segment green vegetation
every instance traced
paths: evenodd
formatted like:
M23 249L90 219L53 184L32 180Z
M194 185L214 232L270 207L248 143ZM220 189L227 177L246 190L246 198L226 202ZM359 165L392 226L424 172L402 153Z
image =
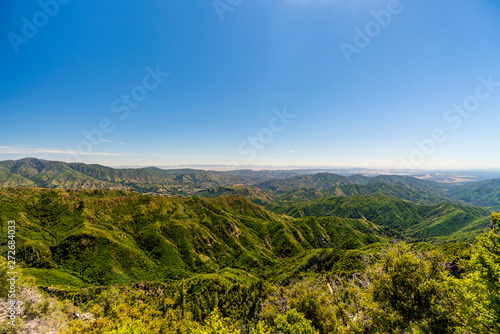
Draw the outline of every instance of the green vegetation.
M302 333L306 334L357 333L500 333L500 215L486 208L466 205L474 200L481 206L495 206L495 198L486 202L488 192L494 194L496 181L454 187L408 177L394 176L367 177L359 175L347 177L331 174L300 175L282 171L261 171L209 172L189 170L163 170L152 168L123 170L94 165L69 164L32 159L0 162L0 218L1 222L0 249L6 255L7 239L5 221L16 220L16 257L20 270L18 298L21 303L15 327L3 321L7 314L0 312L0 333L234 333L249 334ZM6 300L6 260L0 257L1 303Z
M450 196L470 204L473 205L483 207L488 207L494 210L500 210L500 179L496 179L494 180L490 180L478 182L461 186L455 187L450 190Z
M268 203L272 201L274 197L272 193L268 191L264 191L257 188L246 187L242 186L232 186L222 187L213 187L197 192L196 195L201 197L210 198L215 198L223 196L240 195L248 199L256 204L262 205Z
M341 255L341 251L327 250L313 255L315 270L302 277L276 283L257 278L251 283L231 282L216 275L212 277L202 275L186 279L162 282L139 282L131 284L89 288L71 291L44 288L45 292L33 287L24 269L19 298L22 303L15 328L2 322L0 329L3 333L27 333L34 330L41 332L78 333L255 333L263 334L284 333L326 334L332 333L500 333L500 253L500 214L492 214L492 229L478 237L478 243L472 246L464 243L437 247L427 244L375 244L359 250L360 259L355 273L340 273L332 270L330 255ZM6 270L0 270L0 280L5 281ZM459 272L452 270L458 264ZM0 266L5 269L5 259Z
M378 226L365 220L333 217L316 218L310 217L297 219L272 213L240 196L230 196L211 199L196 197L184 199L142 195L123 191L53 190L24 188L10 189L0 190L0 217L2 221L16 220L20 228L17 235L19 259L42 284L53 286L79 286L134 282L140 280L158 280L187 278L197 274L220 274L227 268L243 270L245 276L264 276L268 274L268 268L286 259L317 248L329 248L350 249L385 240L377 232ZM238 276L241 272L235 270L231 275ZM6 234L0 240L6 245Z
M271 204L266 207L275 212L287 214L293 217L303 217L307 216L324 217L332 216L345 218L358 219L369 221L378 226L381 235L412 241L421 241L438 240L442 241L465 240L472 241L477 234L485 229L488 225L489 210L485 209L448 203L436 205L425 206L387 196L338 197L322 197L316 200L286 204Z
M196 195L209 198L231 195L241 195L260 205L271 203L280 204L312 200L327 196L388 196L423 205L433 205L448 202L456 204L477 206L493 209L500 209L500 180L492 180L453 186L406 176L386 175L368 177L360 175L342 176L329 173L307 174L314 171L255 171L245 170L221 172L186 169L164 170L158 168L116 169L99 165L88 165L80 163L67 163L28 158L19 161L0 161L0 187L38 187L56 189L103 189L130 190L145 194L154 194L168 196L189 196Z
M57 189L104 189L131 190L143 193L151 193L167 195L181 195L192 194L210 187L252 183L256 177L253 173L215 172L188 169L172 170L163 170L158 168L116 169L99 165L88 165L80 163L68 163L42 160L33 158L28 158L16 161L0 161L0 187L37 187ZM259 181L272 178L274 174L260 173ZM274 173L279 176L283 173Z

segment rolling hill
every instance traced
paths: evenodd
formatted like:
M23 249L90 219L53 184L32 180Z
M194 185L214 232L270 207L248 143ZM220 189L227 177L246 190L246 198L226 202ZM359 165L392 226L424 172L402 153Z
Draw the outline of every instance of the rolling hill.
M17 236L19 260L27 273L33 276L43 285L78 287L144 280L153 281L186 278L201 274L215 274L235 269L239 276L272 277L274 267L286 259L293 258L318 249L355 249L371 244L396 238L414 241L438 241L470 240L488 225L489 210L447 203L430 206L424 206L386 196L372 197L324 197L316 200L282 205L270 204L267 210L240 195L233 195L210 198L195 197L183 198L144 195L134 192L115 190L57 190L34 188L0 188L0 217L2 221L14 220L18 222ZM0 240L2 245L7 245L4 233Z
M262 171L240 170L223 172L186 169L165 170L153 167L130 169L119 169L98 165L88 165L81 163L68 163L29 158L18 160L0 161L0 187L37 187L55 189L106 189L135 191L145 194L156 194L168 196L187 196L198 195L209 198L222 195L239 194L259 204L273 202L288 202L312 200L327 196L388 196L413 202L417 204L430 205L448 202L471 205L496 209L500 208L500 191L499 180L489 180L457 186L419 179L407 176L385 175L370 177L359 175L344 176L328 173L307 174L309 171Z
M500 179L490 180L482 181L454 187L449 192L449 196L475 206L488 207L493 210L500 210Z
M196 197L184 199L142 195L131 192L104 190L56 190L25 188L0 189L0 217L2 221L14 220L18 222L17 239L18 261L22 262L26 272L47 285L59 285L77 287L143 280L152 281L190 277L197 274L217 273L227 268L239 270L247 275L264 275L281 259L291 257L316 248L330 248L349 249L384 240L377 225L362 219L331 217L293 218L272 213L240 196L228 196L211 199ZM6 233L1 236L1 244L6 245Z
M274 194L269 191L264 191L258 188L239 186L228 186L224 187L218 186L220 187L213 187L205 189L194 194L201 197L210 198L214 198L224 196L236 195L240 195L248 199L254 203L261 205L268 203L274 199Z
M270 204L266 207L275 212L289 215L296 218L308 216L321 217L333 216L337 217L367 220L381 227L386 236L407 239L411 241L427 241L440 239L444 241L459 240L472 240L479 233L483 232L489 223L490 211L486 209L449 203L445 203L434 205L421 205L387 196L361 196L347 197L331 196L309 201L286 204Z
M400 184L381 183L371 183L363 185L357 184L337 185L330 188L315 189L305 188L293 189L274 196L274 202L279 203L292 203L298 201L303 201L316 199L327 196L341 196L345 197L360 196L388 196L413 202L417 204L428 205L450 202L461 204L466 204L461 201L437 195L431 190L419 190Z
M134 169L116 169L99 165L88 165L80 163L68 163L42 160L33 158L28 158L15 161L0 161L0 187L11 187L24 186L58 189L101 189L132 190L144 193L156 193L170 195L187 194L215 186L251 183L252 177L232 173L214 172L187 169L177 170L163 170L155 167Z

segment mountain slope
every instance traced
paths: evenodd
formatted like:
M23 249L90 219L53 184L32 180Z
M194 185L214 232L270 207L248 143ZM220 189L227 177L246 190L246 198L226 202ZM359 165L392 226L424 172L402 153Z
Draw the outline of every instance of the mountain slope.
M355 175L348 177L351 181L357 184L364 185L382 183L393 185L398 185L407 187L415 190L424 191L431 191L437 195L442 195L449 189L448 185L432 181L419 179L414 177L407 176L393 175L381 175L373 177L368 177L360 175Z
M356 184L340 187L340 191L347 196L388 196L404 200L410 201L417 204L428 205L437 204L451 201L456 203L456 200L451 200L445 197L437 195L435 191L428 189L426 189L399 182L395 183L387 183L383 182L377 177L375 179L382 182L376 182L374 180L365 185Z
M278 194L301 189L313 189L318 190L330 188L337 185L343 185L352 184L352 182L346 177L334 174L326 173L319 173L319 174L295 176L283 179L272 180L258 184L257 187L275 192Z
M0 184L2 187L15 186L33 186L47 188L66 188L89 189L129 189L126 186L100 181L73 169L67 164L59 162L40 160L38 159L29 158L16 161L4 161L0 162Z
M244 176L220 172L192 170L188 169L174 170L163 170L158 168L116 169L99 165L88 165L80 163L68 163L42 160L33 158L28 158L15 161L0 161L0 187L27 186L60 189L101 189L134 190L143 193L151 192L172 195L179 194L184 195L215 186L219 186L248 183L252 182Z
M494 210L500 210L500 179L496 179L492 180L489 180L467 184L465 185L453 187L449 192L449 196L476 206L489 207Z
M259 204L264 204L272 201L273 197L273 193L269 191L264 191L260 189L256 188L239 186L228 186L224 187L218 186L220 187L213 187L205 189L194 194L206 198L214 198L224 196L236 195L240 195L250 200L254 203Z
M303 189L290 190L275 196L274 202L279 203L287 203L298 201L312 200L327 196L343 196L347 197L358 196L388 196L404 200L410 201L417 204L430 205L447 202L462 203L458 200L444 197L436 195L432 190L419 190L406 186L401 183L392 184L388 183L379 183L371 182L363 185L357 184L337 185L330 188L314 189L301 188Z
M284 213L296 217L314 216L319 217L333 216L357 219L364 219L381 227L386 235L390 237L405 238L415 241L438 239L448 240L463 239L471 239L477 234L481 233L488 225L490 211L482 208L463 206L449 203L427 206L420 205L386 196L373 197L369 196L353 197L335 197L325 197L314 200L289 204L271 204L267 207L275 212Z
M424 205L430 205L448 202L500 209L500 180L490 180L458 186L452 186L407 176L385 175L370 177L360 175L344 176L329 173L303 174L299 171L253 171L247 170L224 172L194 170L190 169L166 170L152 167L133 169L117 169L99 165L88 165L81 163L68 163L42 160L33 158L28 158L15 161L0 161L0 187L38 187L56 189L100 189L131 190L146 194L159 194L169 196L189 196L197 193L204 197L213 197L220 195L240 194L260 204L264 204L273 201L280 203L311 200L326 196L389 196Z
M0 217L1 221L15 220L18 224L17 236L19 261L29 268L36 268L35 275L47 275L51 270L83 281L87 284L104 284L142 280L162 280L173 278L189 277L197 273L216 273L225 268L241 269L252 275L261 275L281 258L288 257L319 247L331 247L352 248L384 240L378 233L379 227L364 220L333 217L297 219L272 213L240 196L230 196L208 199L197 197L184 199L140 195L136 193L118 191L58 190L18 188L14 189L0 189ZM7 244L5 234L0 237L2 246Z
M377 196L384 195L410 201L419 204L429 205L447 202L461 203L458 200L445 197L445 193L448 188L434 182L403 176L385 175L373 177L368 177L360 175L353 175L348 177L327 173L321 173L310 175L302 175L281 179L268 181L255 186L275 194L274 202L279 203L312 200L326 196Z

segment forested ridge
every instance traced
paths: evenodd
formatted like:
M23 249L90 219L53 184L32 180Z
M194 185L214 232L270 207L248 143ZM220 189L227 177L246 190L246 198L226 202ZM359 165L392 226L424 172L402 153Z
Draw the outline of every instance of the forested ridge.
M359 175L343 176L327 173L304 175L278 172L199 173L191 170L173 171L150 170L122 172L90 165L63 166L63 174L51 171L61 164L30 161L2 163L9 172L0 176L9 182L18 179L16 175L45 184L41 187L17 184L0 188L2 304L7 303L8 277L5 255L8 248L7 221L16 221L16 258L19 269L18 288L19 307L15 327L8 323L5 312L0 313L1 333L332 333L500 333L500 214L492 212L494 202L485 199L487 190L495 200L496 181L465 185L460 189L409 177L393 176L367 177ZM112 188L107 184L87 183L88 187L53 186L63 175L77 169L94 180L129 186ZM137 188L139 178L143 182L183 190L170 194L149 194L151 189ZM466 196L476 192L483 194L473 206ZM80 175L71 182L81 182Z

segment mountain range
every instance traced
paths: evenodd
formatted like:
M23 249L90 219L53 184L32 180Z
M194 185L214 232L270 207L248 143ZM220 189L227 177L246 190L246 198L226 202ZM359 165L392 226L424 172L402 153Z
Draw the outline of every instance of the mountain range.
M36 187L56 189L107 189L135 191L145 194L158 194L170 196L188 196L196 194L211 197L222 190L216 188L229 187L239 186L239 189L232 189L230 193L237 193L264 203L274 200L280 201L310 200L326 196L371 196L386 195L420 204L428 205L448 202L489 208L493 210L500 209L500 179L488 180L457 185L446 183L440 183L408 176L392 175L381 175L373 177L364 176L359 174L347 176L328 173L307 174L309 171L287 171L273 170L263 171L241 170L223 172L187 169L174 169L166 170L153 167L130 169L117 169L99 165L88 165L81 163L68 163L42 160L34 158L27 158L15 161L0 161L0 187ZM240 187L254 188L244 190Z
M286 263L302 263L318 252L325 249L336 254L335 261L342 261L344 252L394 240L442 244L457 241L473 242L476 235L487 229L491 210L500 206L500 179L457 185L430 181L407 176L385 175L370 177L359 175L344 176L328 173L305 174L295 171L253 171L247 170L220 172L184 169L164 170L156 168L118 169L97 165L28 159L0 162L0 218L2 222L13 220L19 222L18 238L20 259L26 272L36 278L39 285L70 288L146 280L157 281L215 274L231 281L256 277L282 277L287 275ZM7 244L3 233L0 244Z

